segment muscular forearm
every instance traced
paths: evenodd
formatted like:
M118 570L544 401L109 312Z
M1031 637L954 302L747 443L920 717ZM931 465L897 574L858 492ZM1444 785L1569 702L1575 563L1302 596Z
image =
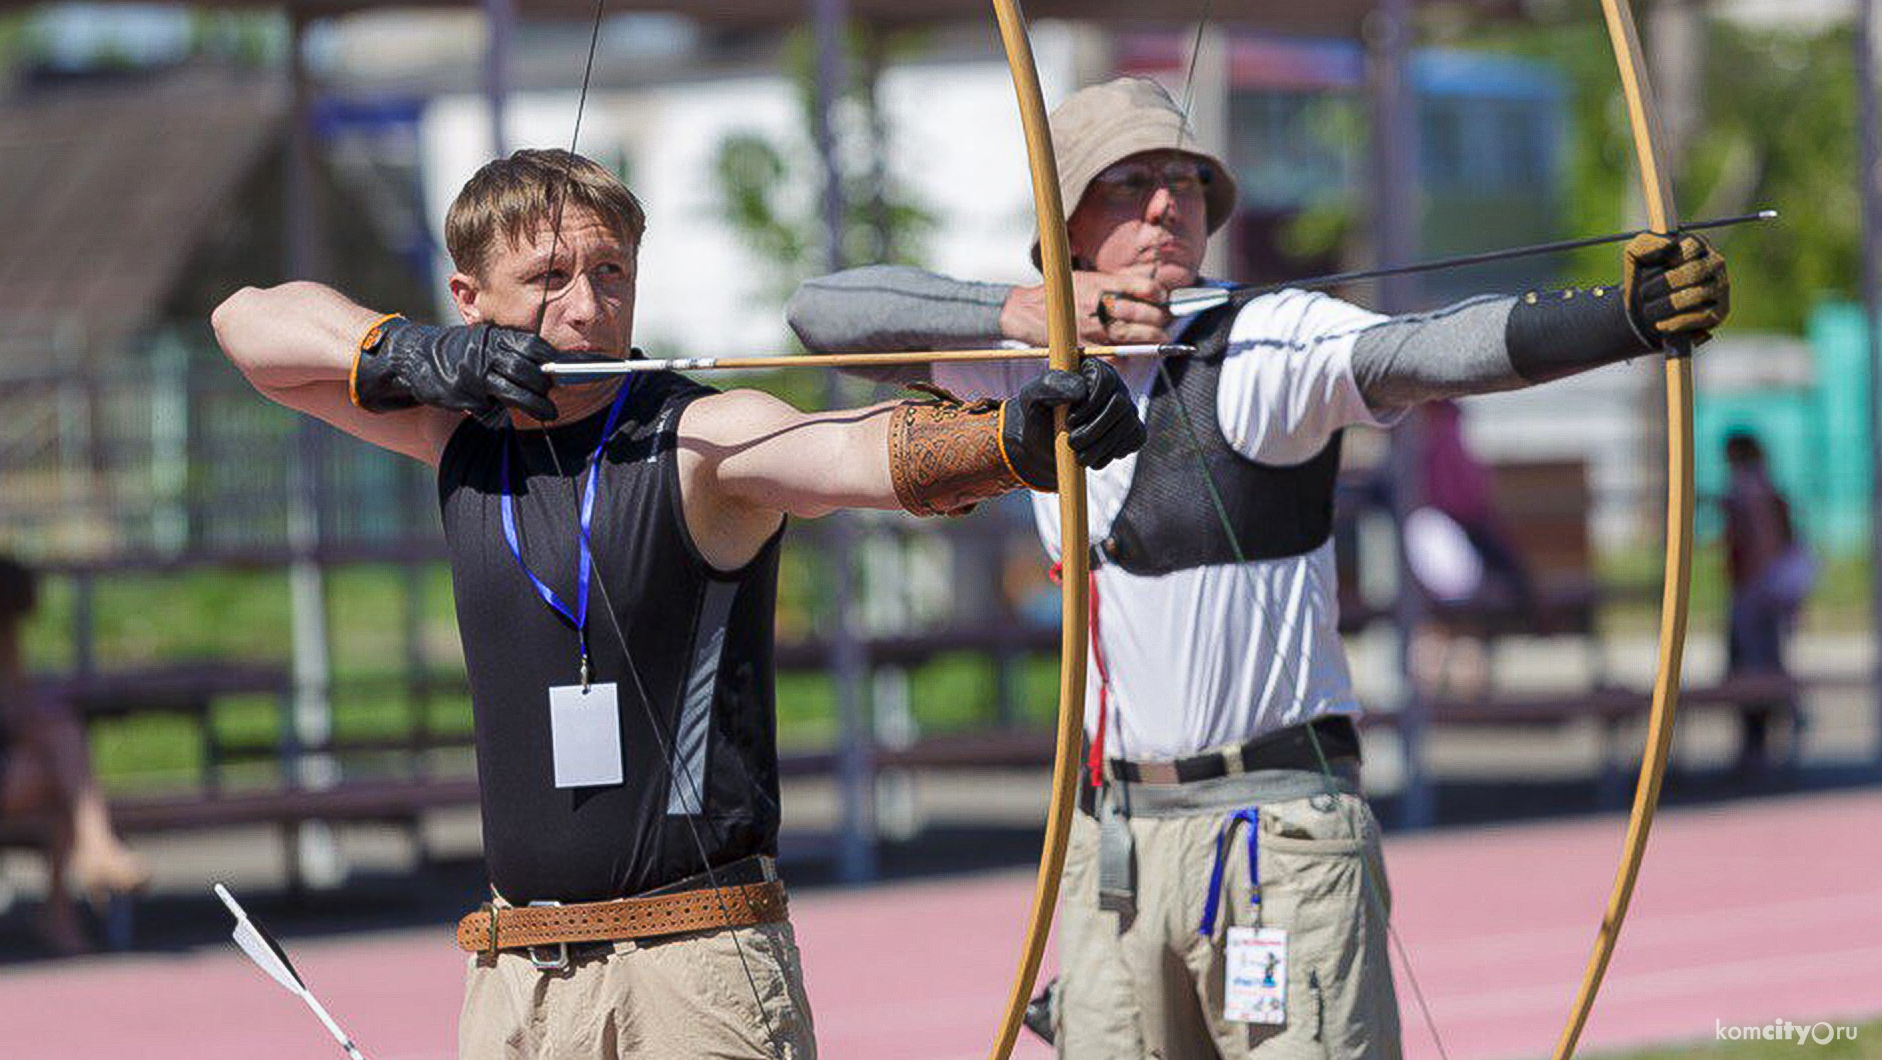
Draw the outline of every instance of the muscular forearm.
M241 288L218 306L211 317L216 336L227 356L257 388L271 394L319 383L344 382L352 369L362 335L383 315L360 306L331 288L308 282L293 282L270 288Z
M680 426L687 463L711 474L702 493L717 494L753 510L815 516L840 507L900 507L920 515L962 514L980 502L1023 487L1057 490L1056 408L1066 408L1067 441L1080 465L1097 469L1141 447L1145 433L1127 386L1109 365L1093 357L1076 372L1049 371L1003 402L988 400L965 403L946 396L845 411L805 415L773 397L751 391L735 391L695 401Z
M794 410L772 409L736 391L711 399L736 416L741 405L758 407L765 427L758 440L730 446L713 446L709 451L720 453L713 475L717 491L749 508L783 513L800 518L817 518L841 509L894 509L899 507L886 463L888 430L895 403L829 413L793 414Z
M263 396L285 407L314 416L372 444L433 464L462 416L433 408L405 409L382 413L369 412L355 404L349 383L362 339L383 315L355 304L334 290L314 283L296 282L272 288L245 288L228 297L212 314L212 324L223 351Z
M1650 352L1629 320L1618 290L1610 288L1565 292L1546 292L1518 297L1482 296L1430 313L1394 317L1361 332L1353 348L1353 371L1362 395L1374 410L1398 409L1433 400L1517 389L1578 373Z
M831 413L800 414L735 394L715 399L714 414L740 415L741 408L755 410L746 423L777 417L758 442L742 446L708 446L701 451L721 451L713 476L718 491L746 507L813 519L846 508L903 509L922 515L959 514L985 499L1022 487L1001 447L1001 417L996 403L984 402L969 406L943 401L902 401ZM701 417L695 420L708 431L715 426Z
M1007 285L959 281L906 266L867 266L807 281L795 292L786 309L789 324L808 349L824 353L935 349L985 346L1001 338L1000 311L1011 288Z

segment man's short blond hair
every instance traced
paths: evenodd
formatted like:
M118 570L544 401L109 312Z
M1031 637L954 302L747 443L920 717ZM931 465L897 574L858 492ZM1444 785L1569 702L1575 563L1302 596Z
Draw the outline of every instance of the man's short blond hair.
M617 237L636 248L645 230L645 216L639 201L613 173L586 157L561 149L524 149L488 163L468 180L448 210L445 227L446 246L457 270L482 279L498 237L515 247L543 226L567 220L571 211L585 210L609 227ZM566 188L566 201L558 217L558 200Z

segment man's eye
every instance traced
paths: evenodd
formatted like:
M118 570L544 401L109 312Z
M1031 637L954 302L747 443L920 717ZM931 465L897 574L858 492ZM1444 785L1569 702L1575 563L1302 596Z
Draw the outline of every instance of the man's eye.
M1102 182L1109 193L1120 198L1137 198L1146 195L1152 187L1151 179L1146 174L1120 174L1106 177Z

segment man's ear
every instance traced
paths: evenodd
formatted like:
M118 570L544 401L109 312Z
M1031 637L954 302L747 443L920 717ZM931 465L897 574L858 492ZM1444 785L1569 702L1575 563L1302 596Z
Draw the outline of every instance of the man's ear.
M484 322L485 316L478 303L481 287L476 278L464 272L454 272L447 283L453 302L464 324L472 325Z

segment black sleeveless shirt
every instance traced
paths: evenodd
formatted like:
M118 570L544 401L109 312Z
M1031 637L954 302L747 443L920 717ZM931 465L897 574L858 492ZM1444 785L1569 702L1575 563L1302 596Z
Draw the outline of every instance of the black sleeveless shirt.
M716 866L753 854L775 854L779 824L772 641L781 530L738 572L716 572L699 554L683 521L675 435L681 410L711 389L670 373L638 375L600 460L591 530L594 562L587 623L594 682L616 684L625 780L621 785L559 789L554 784L548 689L578 683L578 640L571 625L536 595L505 539L500 508L502 451L507 445L518 542L532 572L573 608L578 554L576 492L607 419L607 410L546 431L494 430L468 418L447 443L439 467L440 497L473 710L486 861L492 884L508 901L592 901L638 893L703 871L702 856Z
M1112 563L1133 574L1153 576L1201 566L1291 557L1315 550L1331 536L1342 435L1336 431L1319 452L1297 465L1268 465L1245 457L1228 442L1219 423L1217 391L1235 317L1256 294L1240 293L1197 319L1181 338L1198 349L1195 355L1168 359L1153 386L1145 417L1147 442L1137 456L1127 496L1106 537L1092 547L1094 564ZM1236 533L1232 543L1224 527L1224 516ZM1264 350L1252 349L1238 356L1264 356Z

